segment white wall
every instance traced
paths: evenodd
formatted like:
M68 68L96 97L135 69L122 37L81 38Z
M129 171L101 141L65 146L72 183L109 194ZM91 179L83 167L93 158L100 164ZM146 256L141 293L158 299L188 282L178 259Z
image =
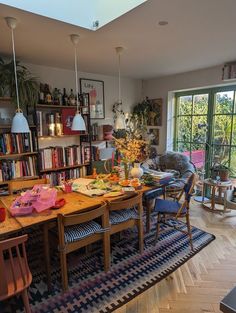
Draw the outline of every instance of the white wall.
M214 86L234 84L236 83L235 81L230 83L228 82L224 82L221 80L222 74L222 66L218 66L216 67L208 68L174 75L162 77L162 78L151 79L144 82L144 91L145 95L152 99L157 98L163 98L164 105L163 106L163 124L160 128L160 144L158 148L158 153L162 153L166 150L170 150L172 145L173 121L173 98L174 92L183 90L192 89L205 88Z
M61 89L66 88L68 93L71 88L75 91L75 77L74 71L58 68L49 67L40 65L30 64L25 64L34 76L38 77L42 83L47 83L53 87ZM91 79L100 80L104 81L105 105L105 119L101 119L97 120L93 119L92 123L96 121L100 124L113 124L113 118L112 107L114 103L118 100L118 77L96 74L79 72L79 78L86 78ZM121 85L123 108L124 112L130 112L133 106L140 100L141 96L141 80L125 78L121 78Z

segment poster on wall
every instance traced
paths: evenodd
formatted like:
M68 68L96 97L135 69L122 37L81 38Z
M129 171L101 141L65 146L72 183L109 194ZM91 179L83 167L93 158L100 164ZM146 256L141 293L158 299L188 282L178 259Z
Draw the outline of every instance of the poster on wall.
M99 80L86 79L82 78L80 80L80 87L81 93L87 93L89 94L90 106L90 118L97 119L104 119L105 117L105 113L104 92L104 82Z
M148 125L151 126L162 126L162 108L163 102L162 98L157 98L159 99L150 99L150 110L148 114Z

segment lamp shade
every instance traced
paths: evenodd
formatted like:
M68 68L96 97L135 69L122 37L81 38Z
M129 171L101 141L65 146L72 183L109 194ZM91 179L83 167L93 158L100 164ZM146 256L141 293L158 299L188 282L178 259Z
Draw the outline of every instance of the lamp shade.
M85 122L83 118L79 112L77 112L74 117L72 123L72 127L70 128L74 131L85 131L86 129L86 127Z
M115 125L114 126L115 130L124 129L126 129L125 121L124 116L123 114L118 114L118 115L115 121Z
M29 126L27 120L23 114L23 112L16 112L14 118L13 116L11 131L13 133L29 133L30 131Z

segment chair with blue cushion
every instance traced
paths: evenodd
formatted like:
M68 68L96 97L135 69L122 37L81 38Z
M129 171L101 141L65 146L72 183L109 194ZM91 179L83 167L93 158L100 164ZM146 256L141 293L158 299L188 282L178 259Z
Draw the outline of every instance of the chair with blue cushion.
M120 232L123 230L137 226L138 230L139 244L139 250L141 254L143 251L143 213L142 198L142 194L136 193L132 193L130 197L118 200L108 202L109 215L110 227L110 235Z
M190 246L193 251L192 237L190 221L189 212L189 205L193 190L196 178L194 173L188 179L181 193L174 201L172 200L156 199L154 210L157 214L157 222L156 233L155 244L156 244L160 230L160 224L163 223L176 229L184 233L188 234L190 241ZM183 230L183 229L178 227L175 223L166 220L166 217L171 217L176 219L185 217L186 221L187 231ZM184 194L184 199L183 203L178 202Z
M110 267L110 255L109 232L109 221L107 205L105 203L101 206L84 213L75 214L66 216L58 213L58 226L59 246L59 250L61 267L62 283L64 291L68 289L67 259L67 254L100 240L103 240L104 264L105 271L108 271ZM100 219L101 223L97 220Z

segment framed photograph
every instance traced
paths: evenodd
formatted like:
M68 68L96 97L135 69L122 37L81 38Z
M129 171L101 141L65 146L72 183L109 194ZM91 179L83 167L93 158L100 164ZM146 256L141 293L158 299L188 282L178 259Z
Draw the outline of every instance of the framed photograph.
M148 132L149 140L150 138L150 143L151 145L155 145L155 146L159 145L159 129L157 128L149 128Z
M150 99L151 105L151 110L149 111L148 120L148 125L151 126L162 126L162 112L163 100L160 98L156 99Z
M97 119L104 119L105 117L105 113L104 92L104 82L99 80L86 79L82 78L80 80L80 87L81 93L87 93L89 94L90 106L90 118Z

